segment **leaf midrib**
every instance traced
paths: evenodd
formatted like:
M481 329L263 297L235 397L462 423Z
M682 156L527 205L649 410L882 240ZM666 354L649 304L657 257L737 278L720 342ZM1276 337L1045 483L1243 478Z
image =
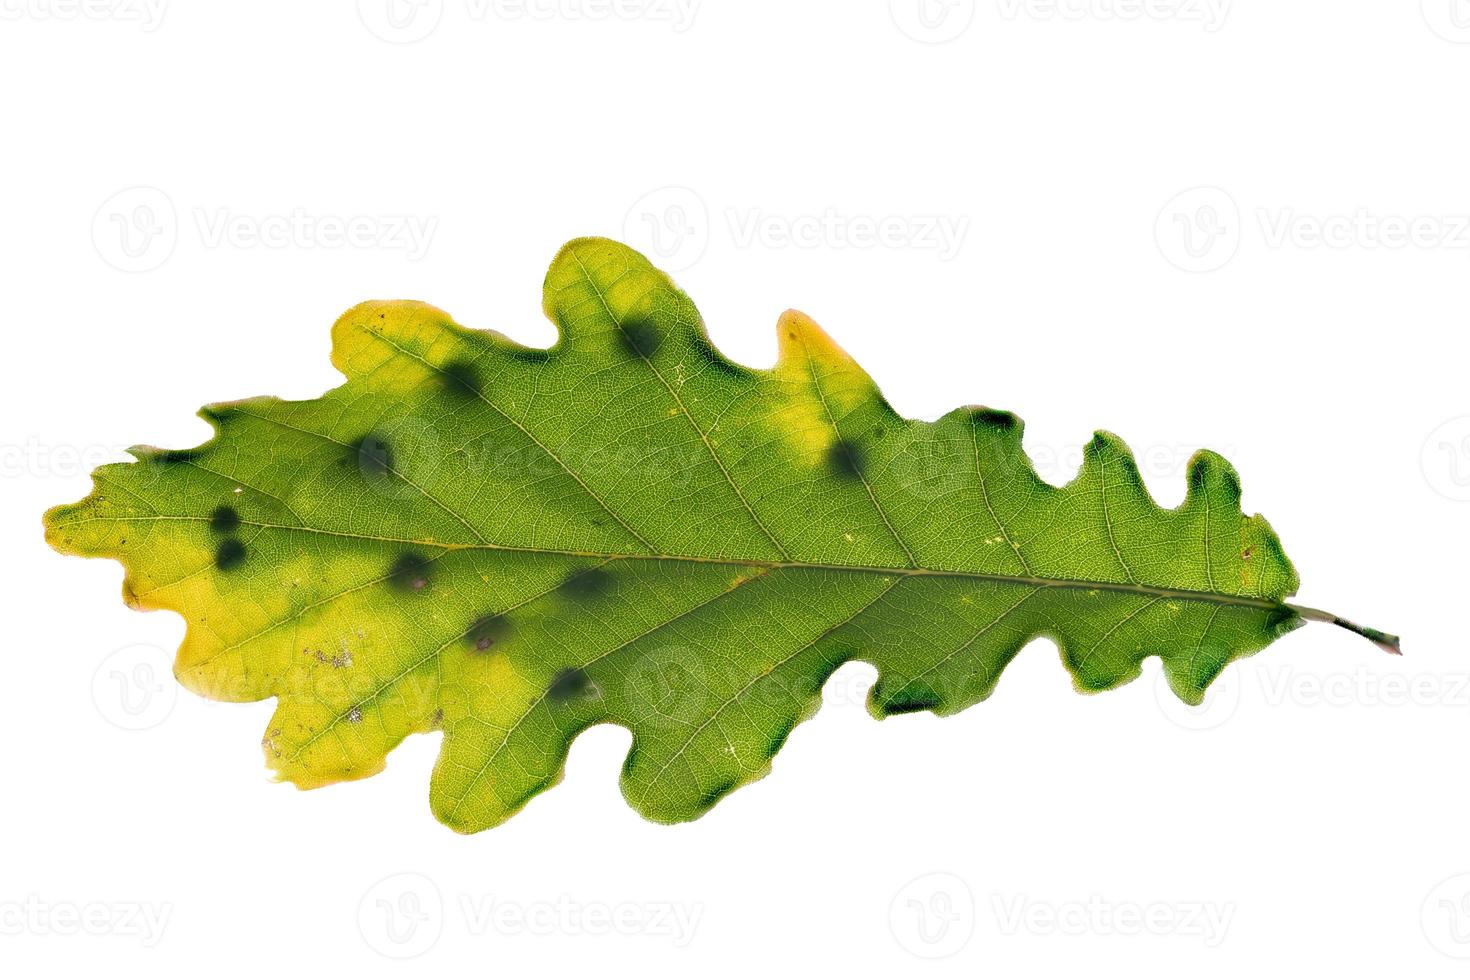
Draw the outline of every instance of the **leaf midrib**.
M239 524L269 530L293 531L325 536L454 551L488 551L616 561L663 561L711 564L734 568L795 569L906 577L956 578L997 584L1088 591L1104 591L1169 599L1189 600L1269 610L1294 609L1290 604L1277 600L1134 583L1126 583L912 566L894 567L795 560L775 561L767 559L565 549L485 543L450 543L431 540L362 534L296 525L242 520ZM62 527L99 522L126 522L177 521L208 522L209 517L189 515L152 515L141 517L107 517L85 518L56 525Z

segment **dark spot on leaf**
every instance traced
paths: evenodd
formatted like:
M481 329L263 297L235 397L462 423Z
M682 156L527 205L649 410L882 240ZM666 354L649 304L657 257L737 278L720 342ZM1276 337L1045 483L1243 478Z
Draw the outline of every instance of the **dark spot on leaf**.
M391 448L385 437L375 433L371 433L361 438L353 449L353 461L366 476L379 477L389 474L393 469L393 457Z
M619 325L620 335L624 346L632 356L646 358L651 357L657 350L662 340L661 332L651 319L644 318Z
M244 562L246 555L246 547L236 539L231 538L220 543L217 547L215 553L215 566L222 571L230 571L239 566Z
M889 715L907 714L936 708L940 703L940 698L932 688L920 682L912 682L882 701L882 710Z
M863 458L861 450L856 444L846 440L839 439L830 446L827 452L827 465L837 475L851 480L861 477L863 469Z
M420 555L412 553L404 553L396 559L389 572L388 580L394 587L407 591L419 592L429 584L429 560Z
M1206 489L1206 480L1208 469L1208 465L1202 457L1192 465L1188 473L1188 482L1190 490L1195 493L1203 493Z
M600 568L589 568L572 573L566 578L558 590L563 594L579 600L587 600L602 597L611 592L614 577Z
M1095 457L1100 457L1109 451L1110 447L1108 439L1100 432L1096 432L1087 445L1086 449L1087 453Z
M775 732L774 732L768 741L765 751L766 757L773 757L782 747L789 736L793 728L792 724L784 724Z
M975 424L1002 433L1009 432L1015 428L1019 421L1015 415L1009 412L982 408L976 410L973 417Z
M458 396L475 396L480 393L481 387L478 377L478 372L472 361L462 359L449 362L440 369L446 390L451 394Z
M466 642L477 652L487 652L506 638L510 629L509 621L500 615L487 615L477 620L466 633Z
M593 696L597 693L597 688L585 671L580 668L566 668L557 673L548 688L547 697L553 702L561 702Z
M554 771L552 775L545 779L539 780L527 786L524 792L516 795L505 803L505 809L510 812L518 810L537 795L555 783L560 776L560 772ZM469 820L462 820L461 826L470 827Z
M690 341L697 357L704 362L711 368L729 376L739 376L745 373L745 368L732 362L717 351L705 336L696 334Z
M218 533L227 534L234 532L239 526L241 522L238 512L230 506L223 505L216 508L212 513L210 519L210 529Z
M738 781L732 778L724 781L712 787L703 794L700 801L700 809L706 809L712 806L736 788Z
M1233 500L1238 502L1241 495L1241 487L1238 475L1231 469L1227 469L1224 474L1224 482L1228 496Z
M170 450L159 453L156 459L161 462L168 463L184 463L196 461L203 455L199 449L189 449L187 450Z

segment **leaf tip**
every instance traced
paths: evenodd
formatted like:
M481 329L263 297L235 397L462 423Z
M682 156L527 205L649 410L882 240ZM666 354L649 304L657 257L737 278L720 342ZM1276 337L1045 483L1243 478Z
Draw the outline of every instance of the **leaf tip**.
M370 300L353 306L338 317L331 329L331 362L348 379L368 373L393 354L411 353L413 348L431 340L442 330L456 325L454 319L446 312L428 303L416 300Z
M865 387L873 387L867 375L838 343L809 316L795 309L789 309L780 316L777 323L778 347L777 373L792 378L811 379L815 365L821 365L822 373L853 372L866 380Z
M1221 491L1228 506L1239 507L1242 493L1239 475L1234 466L1226 458L1211 450L1201 448L1191 456L1186 467L1186 476L1189 495L1196 498L1206 495L1217 488Z

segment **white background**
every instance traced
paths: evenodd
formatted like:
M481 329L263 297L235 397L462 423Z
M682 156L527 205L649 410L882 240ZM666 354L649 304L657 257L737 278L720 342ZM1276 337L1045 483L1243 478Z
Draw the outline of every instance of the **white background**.
M0 203L7 379L0 391L6 646L0 725L8 768L0 841L0 971L16 976L457 975L750 976L787 975L1010 977L1462 976L1470 948L1467 832L1465 556L1470 542L1469 132L1470 4L1462 0L1148 0L763 0L443 2L335 4L0 0ZM737 792L701 821L669 829L640 821L615 788L628 734L599 727L575 743L565 780L502 828L467 839L436 824L425 802L437 737L411 738L375 779L304 794L266 780L258 742L272 705L214 705L177 690L167 671L183 622L124 608L117 564L60 558L42 544L41 510L86 494L88 469L133 443L188 447L207 437L198 405L257 394L310 397L338 382L326 356L334 317L363 298L420 298L532 344L554 337L538 308L544 266L568 237L620 236L676 270L724 352L757 366L775 359L774 318L789 305L809 312L871 371L900 412L929 419L971 401L1017 411L1044 476L1068 479L1094 427L1128 439L1161 503L1182 499L1184 460L1199 445L1222 450L1242 471L1248 508L1269 516L1303 575L1302 600L1405 635L1401 662L1339 629L1309 626L1229 671L1203 710L1163 700L1156 662L1124 690L1080 698L1046 642L1021 655L990 702L943 722L924 714L874 723L860 706L872 670L853 664L832 679L820 718L797 730L766 781Z

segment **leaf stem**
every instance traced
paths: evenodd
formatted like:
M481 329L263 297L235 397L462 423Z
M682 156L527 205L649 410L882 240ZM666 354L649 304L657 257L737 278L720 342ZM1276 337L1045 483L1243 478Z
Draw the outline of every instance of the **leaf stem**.
M1391 655L1402 656L1400 637L1358 624L1325 611L1309 607L1287 604L1290 609L1305 620L1328 623L1345 629L1369 640Z

